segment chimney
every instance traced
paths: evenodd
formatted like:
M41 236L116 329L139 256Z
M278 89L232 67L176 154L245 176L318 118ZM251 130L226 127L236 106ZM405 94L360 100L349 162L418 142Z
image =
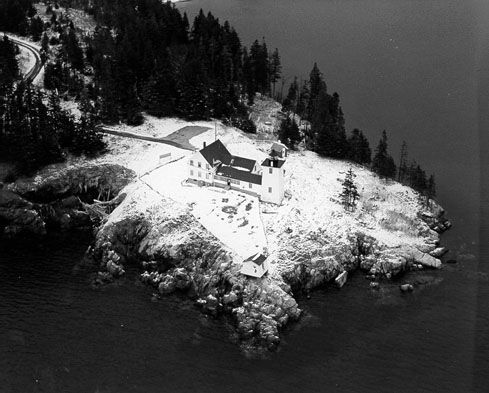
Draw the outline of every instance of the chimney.
M206 143L204 140L203 144L203 148L206 148Z

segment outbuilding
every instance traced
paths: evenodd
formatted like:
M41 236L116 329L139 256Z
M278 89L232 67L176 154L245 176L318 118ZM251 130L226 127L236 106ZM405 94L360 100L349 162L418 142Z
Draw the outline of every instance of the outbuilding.
M245 275L253 277L260 278L267 272L269 267L267 257L261 253L257 253L244 260L240 272Z

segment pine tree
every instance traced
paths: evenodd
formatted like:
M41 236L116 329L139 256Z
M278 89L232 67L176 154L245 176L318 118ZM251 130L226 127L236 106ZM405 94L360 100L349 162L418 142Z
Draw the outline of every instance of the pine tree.
M46 33L47 32L44 32L42 37L41 44L41 59L43 63L47 60L48 56L49 48L49 39Z
M38 41L41 39L41 35L44 29L44 24L40 18L39 16L36 17L31 19L30 28L30 34L31 34L34 41Z
M352 133L347 142L348 148L347 158L352 161L364 165L368 165L371 161L371 152L367 138L364 136L362 131L357 129L353 129Z
M388 154L387 135L385 129L377 147L375 155L372 162L372 168L375 173L382 177L387 178L394 178L396 173L396 166L394 161L392 157Z
M272 54L271 56L270 63L270 80L272 84L273 89L272 92L272 97L275 97L275 93L276 83L281 77L281 71L282 69L280 57L277 47Z
M297 76L296 78L295 76L293 81L289 87L288 92L286 97L283 101L283 110L288 111L292 111L296 114L297 106L297 102L299 86L298 87Z
M312 120L314 113L318 110L319 104L320 95L323 94L323 95L327 93L327 89L326 84L323 79L322 73L320 71L316 63L315 62L313 68L310 73L308 88L309 87L306 111L305 116L307 120Z
M347 211L354 211L355 209L360 195L359 195L356 184L355 184L354 180L356 176L351 167L346 174L344 179L341 184L342 184L342 191L340 195L341 200L343 205Z
M431 174L428 180L426 194L426 203L429 207L430 200L434 199L436 196L436 187L435 178L433 174Z
M407 144L404 140L401 147L400 158L398 174L398 181L402 183L406 181L408 169L407 164L408 157Z
M288 113L286 119L282 122L280 127L278 133L279 138L282 143L286 144L289 148L294 149L297 143L299 143L301 139L301 135L296 121L294 116Z
M78 40L76 36L75 30L70 28L67 34L63 34L62 36L63 50L65 54L66 60L70 62L73 67L77 70L82 71L84 67L84 63L83 52L79 44Z

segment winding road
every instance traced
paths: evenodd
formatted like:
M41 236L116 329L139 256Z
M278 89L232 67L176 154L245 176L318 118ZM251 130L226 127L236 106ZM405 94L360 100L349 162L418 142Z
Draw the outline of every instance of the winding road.
M43 66L41 58L39 49L35 46L24 41L22 41L8 34L3 33L3 35L7 36L10 40L18 46L22 47L31 52L35 59L35 63L33 67L25 74L23 78L25 82L29 83L33 82L40 72Z

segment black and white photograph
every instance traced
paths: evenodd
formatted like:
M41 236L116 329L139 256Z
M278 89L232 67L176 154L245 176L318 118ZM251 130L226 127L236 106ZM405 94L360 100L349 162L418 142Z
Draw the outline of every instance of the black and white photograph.
M489 393L489 0L0 0L0 393Z

